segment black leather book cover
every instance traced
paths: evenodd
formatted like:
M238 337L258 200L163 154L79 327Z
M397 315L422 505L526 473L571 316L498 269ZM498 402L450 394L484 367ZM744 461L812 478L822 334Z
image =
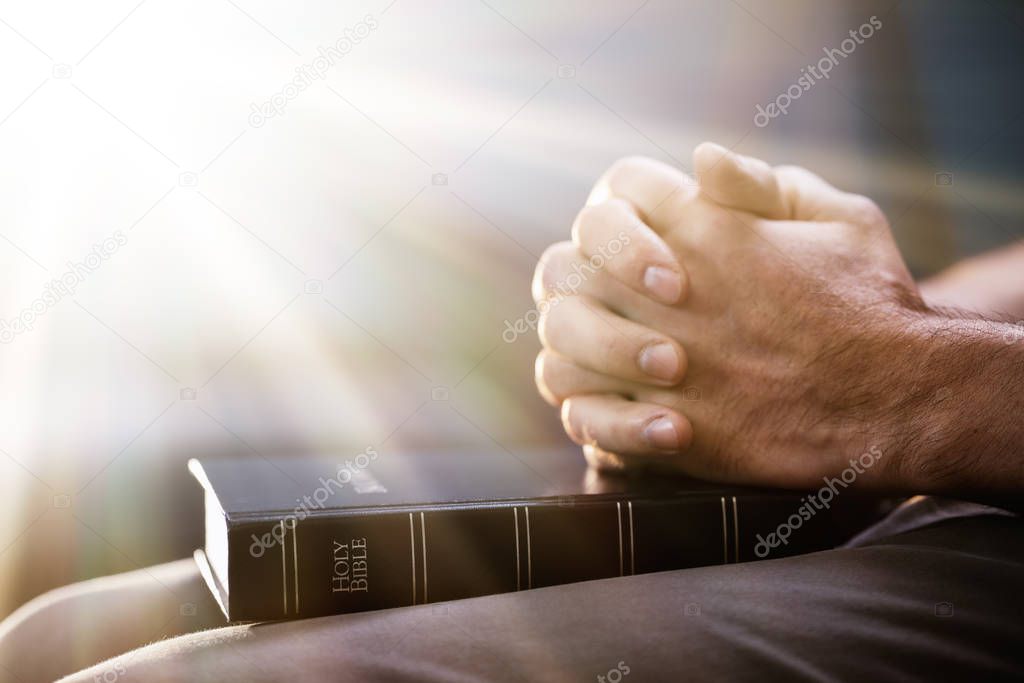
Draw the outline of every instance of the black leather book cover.
M443 601L594 579L790 555L833 546L879 512L879 503L842 492L827 506L810 507L805 493L734 488L665 476L634 477L602 476L588 469L578 452L380 453L369 447L362 453L340 457L240 458L191 460L188 467L206 491L206 545L196 556L205 578L230 621L289 619ZM787 524L790 530L784 542L776 536Z

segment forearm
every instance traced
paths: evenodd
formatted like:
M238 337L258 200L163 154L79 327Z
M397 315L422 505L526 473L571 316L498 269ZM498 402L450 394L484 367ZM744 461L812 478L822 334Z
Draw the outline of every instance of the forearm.
M932 307L960 309L989 318L1017 320L1024 320L1024 244L1020 243L963 261L919 283L920 292L925 301Z
M899 487L907 491L957 494L965 496L1019 494L1024 488L1024 328L1014 324L930 315L912 329L908 356L904 359L898 410L901 414L893 431L896 461L894 472Z

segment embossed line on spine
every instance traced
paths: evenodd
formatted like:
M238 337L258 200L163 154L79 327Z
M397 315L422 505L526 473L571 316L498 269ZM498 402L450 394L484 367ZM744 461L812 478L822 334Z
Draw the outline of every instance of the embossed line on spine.
M423 600L425 605L428 601L428 580L427 565L426 542L426 538L425 517L423 512L420 512L421 539L422 547L423 584Z
M288 614L287 570L287 542L287 528L284 519L280 519L279 524L281 531L282 563L282 585L283 607L283 613Z
M628 500L627 505L628 509L629 535L630 559L631 575L635 575L635 564L634 523L632 502Z
M297 532L298 520L293 517L292 537L294 572L293 571L294 590L295 612L297 615L300 611L299 590L299 563L297 545Z
M619 567L620 577L624 575L624 561L623 546L622 517L621 502L616 502L618 525L618 540L619 562Z
M514 517L515 548L516 566L516 579L517 591L521 590L521 571L520 548L519 534L518 511L518 507L513 507Z
M411 565L412 587L412 603L413 605L417 604L416 597L417 597L416 582L415 542L414 523L413 513L409 512L410 538L410 549Z
M526 526L527 558L528 572L528 588L532 588L532 549L530 531L530 526L529 507L524 505L524 510Z

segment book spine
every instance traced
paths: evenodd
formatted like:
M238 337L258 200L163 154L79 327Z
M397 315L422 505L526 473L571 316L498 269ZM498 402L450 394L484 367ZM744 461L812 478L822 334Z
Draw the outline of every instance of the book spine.
M583 501L573 498L475 506L353 513L237 523L229 528L229 615L233 621L288 619L432 603L582 581L757 559L757 537L772 533L801 502L795 495L738 499L734 496L693 496L675 499ZM772 551L776 557L832 546L828 520L822 517Z

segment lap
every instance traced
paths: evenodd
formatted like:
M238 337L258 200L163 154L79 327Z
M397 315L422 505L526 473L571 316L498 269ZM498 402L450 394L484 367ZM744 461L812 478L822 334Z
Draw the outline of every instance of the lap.
M980 516L954 519L854 547L791 558L619 578L432 605L298 621L228 627L180 636L136 650L70 677L67 681L88 681L117 665L138 679L153 681L272 681L299 678L364 681L481 680L495 681L592 680L751 680L804 678L825 679L1015 678L1020 675L1024 642L1024 525L1018 517Z
M198 573L194 562L189 559L70 585L44 594L30 601L0 622L0 681L49 681L154 641L224 624L225 620Z

